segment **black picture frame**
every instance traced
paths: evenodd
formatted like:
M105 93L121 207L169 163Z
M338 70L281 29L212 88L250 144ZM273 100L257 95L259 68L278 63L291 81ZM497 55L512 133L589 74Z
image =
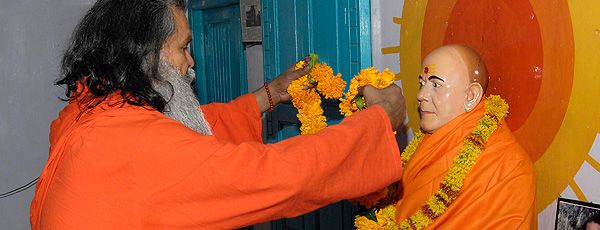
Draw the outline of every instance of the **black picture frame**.
M600 215L600 204L598 204L563 198L558 198L555 225L554 229L559 230L574 230L585 229L588 220L594 216Z

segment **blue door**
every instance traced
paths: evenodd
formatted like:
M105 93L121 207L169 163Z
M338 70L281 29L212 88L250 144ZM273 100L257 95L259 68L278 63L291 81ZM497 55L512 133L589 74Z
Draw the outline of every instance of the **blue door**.
M344 80L349 81L361 69L371 66L370 25L370 0L285 0L281 1L273 0L262 0L263 18L263 41L265 81L270 81L296 61L311 52L319 54L320 60L326 62L337 72L342 73ZM298 122L295 116L296 111L291 104L284 104L279 106L275 112L270 114L267 118L268 125L267 130L269 142L275 142L298 134ZM340 118L335 101L325 101L323 106L329 122L336 123Z
M327 63L337 72L342 73L343 77L347 82L361 69L371 66L370 25L370 0L262 0L263 20L263 42L265 77L265 81L270 81L292 64L309 53L319 53L320 60ZM353 224L356 208L353 204L345 201L333 204L300 217L280 220L272 222L272 229L354 229ZM299 125L296 116L297 110L289 103L278 106L276 110L267 116L267 133L269 142L276 142L297 135ZM328 123L337 123L342 118L339 114L337 101L323 100L324 115L328 118Z
M213 102L227 102L234 99L243 94L247 93L247 81L245 64L246 62L242 46L240 20L240 15L239 4L230 5L224 6L217 6L213 8L203 9L196 9L190 6L190 23L193 33L193 52L196 65L195 69L197 73L196 85L199 98L202 104Z

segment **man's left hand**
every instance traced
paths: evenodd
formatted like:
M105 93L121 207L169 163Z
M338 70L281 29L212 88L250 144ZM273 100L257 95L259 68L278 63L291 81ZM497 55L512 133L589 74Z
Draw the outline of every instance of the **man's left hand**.
M287 91L288 86L290 85L292 81L300 77L308 74L310 69L307 61L305 67L301 69L295 70L295 64L290 67L284 72L282 73L269 84L269 90L273 97L273 101L275 105L284 102L289 101L291 98Z

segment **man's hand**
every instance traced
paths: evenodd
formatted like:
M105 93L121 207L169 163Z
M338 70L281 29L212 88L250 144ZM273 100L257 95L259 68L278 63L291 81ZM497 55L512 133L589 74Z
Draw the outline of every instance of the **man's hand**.
M402 123L406 118L406 110L405 99L403 94L401 88L394 84L386 88L378 89L372 86L368 85L361 89L363 95L366 101L368 106L379 105L384 109L387 114L391 124L393 130L397 130Z
M295 64L293 65L275 79L272 82L268 83L269 94L268 95L264 86L252 93L256 96L257 103L261 112L261 113L267 111L270 107L268 96L270 93L273 107L282 102L289 101L292 97L287 93L287 89L291 82L296 79L309 73L310 69L308 65L308 61L305 61L306 64L304 68L295 70Z
M301 69L295 70L295 64L290 67L284 72L282 73L269 84L269 88L271 95L272 93L274 105L284 102L289 101L291 98L287 91L288 86L290 85L292 81L300 77L308 74L309 72L308 62L305 62L305 67Z

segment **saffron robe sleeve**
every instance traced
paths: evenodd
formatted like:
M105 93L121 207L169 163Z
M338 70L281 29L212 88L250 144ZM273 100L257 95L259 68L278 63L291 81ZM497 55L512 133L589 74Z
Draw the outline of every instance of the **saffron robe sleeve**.
M382 188L401 177L401 163L397 146L388 120L382 108L376 106L346 119L339 125L329 127L314 135L303 135L268 146L252 140L236 144L213 137L200 135L174 122L163 120L152 122L147 127L162 127L165 131L143 137L140 143L140 158L136 159L137 196L141 201L140 209L144 211L143 228L163 228L186 227L230 229L270 220L300 215L339 200L357 197Z
M246 94L228 103L211 103L200 107L205 116L205 118L210 125L214 136L222 140L228 140L236 143L240 143L246 141L262 141L262 126L261 115L254 94Z

